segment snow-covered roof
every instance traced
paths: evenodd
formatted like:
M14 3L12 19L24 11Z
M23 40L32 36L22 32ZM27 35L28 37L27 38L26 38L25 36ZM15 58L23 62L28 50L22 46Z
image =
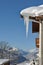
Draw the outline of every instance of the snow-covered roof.
M5 63L9 61L9 59L0 59L0 65Z
M20 12L21 17L25 18L24 19L24 23L26 27L26 36L28 36L28 30L29 20L31 20L29 17L32 16L30 17L42 16L43 14L43 5L39 5L41 6L35 6L24 9ZM33 21L37 22L38 24L38 22L32 19L32 22ZM43 19L43 18L42 17L42 19Z
M43 5L39 5L41 6L35 6L24 9L19 13L23 16L36 16L43 15Z

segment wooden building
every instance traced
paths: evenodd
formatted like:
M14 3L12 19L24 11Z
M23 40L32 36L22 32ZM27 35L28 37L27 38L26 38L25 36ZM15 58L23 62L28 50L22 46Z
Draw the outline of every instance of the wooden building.
M37 25L33 23L32 26L32 32L34 33L39 32L39 38L38 40L38 38L35 39L37 49L38 47L39 49L39 64L37 65L43 65L43 5L38 5L40 6L35 6L24 9L20 12L20 16L21 14L23 19L24 17L25 22L29 22L29 20L30 20L37 23ZM40 40L40 44L39 42L39 39L41 39ZM38 44L39 44L40 45L39 47ZM27 23L26 24L28 27ZM39 26L40 23L40 27ZM40 28L40 30L38 29ZM38 23L39 23L39 24L38 25Z
M3 65L10 65L10 64L9 60L8 62L3 63Z

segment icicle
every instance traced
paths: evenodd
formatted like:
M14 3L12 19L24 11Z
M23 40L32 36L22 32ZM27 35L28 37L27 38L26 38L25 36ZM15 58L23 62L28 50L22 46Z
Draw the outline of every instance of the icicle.
M29 21L29 17L24 16L24 24L26 27L26 38L28 35L28 29Z

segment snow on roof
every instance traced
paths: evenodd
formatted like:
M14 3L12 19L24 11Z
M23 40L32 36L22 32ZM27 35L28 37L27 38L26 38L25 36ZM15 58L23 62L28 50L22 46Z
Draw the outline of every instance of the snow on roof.
M39 5L41 6L37 6L39 7L43 7L43 5Z
M43 15L43 5L39 5L41 6L35 6L24 9L19 13L23 16L36 16Z
M9 59L0 59L0 65L9 61Z

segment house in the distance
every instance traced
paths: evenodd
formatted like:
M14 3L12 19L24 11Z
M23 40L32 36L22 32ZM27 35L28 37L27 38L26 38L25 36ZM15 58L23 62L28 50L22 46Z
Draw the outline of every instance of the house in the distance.
M10 65L10 63L9 59L0 59L0 65Z

